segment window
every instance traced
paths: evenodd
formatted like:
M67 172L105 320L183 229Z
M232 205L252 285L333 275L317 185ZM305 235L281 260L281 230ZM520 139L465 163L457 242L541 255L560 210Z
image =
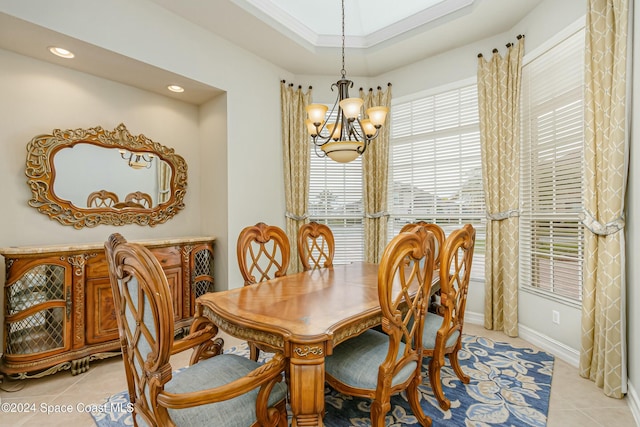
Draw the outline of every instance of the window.
M582 278L584 229L580 219L582 208L583 108L584 42L585 34L582 28L567 35L540 54L525 59L522 78L522 113L520 192L521 205L520 224L520 285L522 289L533 292L572 304L578 305L582 298Z
M389 199L391 218L389 236L397 234L404 224L420 220L434 222L442 227L446 235L466 223L472 223L476 229L476 240L472 276L477 279L484 280L484 258L486 218L483 193L477 91L475 79L452 86L439 88L434 91L394 102L390 140L390 155L391 159Z
M364 260L364 247L363 240L364 232L363 217L362 162L360 157L349 163L338 163L325 157L321 158L316 155L314 144L310 142L310 167L309 208L310 220L326 224L330 227L334 235L336 247L333 264L345 264L351 262Z

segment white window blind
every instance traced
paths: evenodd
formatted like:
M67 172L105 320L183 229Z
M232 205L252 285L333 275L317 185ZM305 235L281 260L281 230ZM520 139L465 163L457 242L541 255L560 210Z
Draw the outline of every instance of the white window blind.
M582 298L582 278L584 229L580 221L582 205L583 150L584 29L570 35L524 64L522 78L521 186L520 243L520 285L523 290L531 291L570 303L579 304Z
M343 264L351 262L364 260L364 250L362 162L360 157L350 163L338 163L326 157L318 157L313 143L309 141L310 149L310 181L308 206L309 210L310 220L329 225L334 235L335 245L334 264Z
M456 87L442 88L434 92L405 102L401 100L392 106L392 122L390 139L391 151L390 189L389 187L391 220L389 228L389 238L397 234L404 224L421 220L438 223L444 230L446 235L466 223L473 224L477 232L472 274L473 278L484 279L485 211L482 178L477 92L477 84L466 82Z

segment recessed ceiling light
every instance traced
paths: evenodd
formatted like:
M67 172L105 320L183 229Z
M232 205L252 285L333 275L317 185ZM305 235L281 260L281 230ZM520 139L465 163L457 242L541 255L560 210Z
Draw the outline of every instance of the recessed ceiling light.
M184 88L178 85L170 85L166 87L170 90L170 91L179 93L184 92Z
M48 48L51 53L57 56L64 58L71 59L69 58L74 58L75 55L70 51L66 49L58 47L52 46Z

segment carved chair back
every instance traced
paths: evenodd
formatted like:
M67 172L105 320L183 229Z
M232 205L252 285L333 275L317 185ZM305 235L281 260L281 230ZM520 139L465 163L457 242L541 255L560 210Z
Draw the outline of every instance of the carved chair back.
M444 308L444 316L445 322L452 322L448 334L455 330L462 331L472 263L475 243L475 230L471 224L466 224L460 229L454 231L445 242L442 253L442 268L440 272L441 292L441 304Z
M87 207L112 207L119 202L119 198L115 193L104 190L100 190L95 192L90 193L87 200Z
M326 225L315 222L311 222L301 226L298 233L298 239L297 246L299 257L305 271L318 268L332 267L335 248L334 236L330 228Z
M476 232L472 224L466 224L461 228L454 231L447 237L442 248L439 276L440 290L440 304L435 315L429 318L426 324L423 338L424 356L431 358L429 364L429 378L436 397L442 409L447 410L450 406L450 401L444 396L440 379L440 371L444 363L444 357L448 356L453 370L463 383L469 383L469 377L464 374L459 364L457 356L461 346L464 318L474 250Z
M129 193L125 198L125 202L133 202L138 204L142 207L147 208L152 208L152 197L148 194L143 192L137 191L138 192Z
M414 227L409 231L400 233L386 246L378 270L378 295L382 313L382 333L375 330L369 330L358 336L344 342L334 348L334 353L326 359L326 380L341 393L374 399L370 410L372 426L381 427L385 425L385 416L390 409L390 396L405 390L414 415L422 426L431 426L431 420L423 411L420 404L421 395L417 388L422 385L422 339L424 319L426 315L433 273L434 235L422 227Z
M245 227L239 235L237 243L237 257L241 274L245 282L245 286L286 275L290 259L290 244L285 232L277 226L270 226L261 222L253 226Z
M440 256L441 252L445 239L445 234L443 229L438 225L434 223L430 223L423 221L416 221L418 222L406 224L402 227L401 232L405 232L418 225L423 227L427 230L433 233L436 240L435 257L435 269L438 269L440 265Z
M393 376L403 366L412 361L417 361L415 376L419 378L422 355L422 331L423 321L426 315L433 274L434 246L434 235L423 228L412 229L413 231L401 233L388 244L382 256L378 273L378 294L383 317L382 329L390 338L389 351L381 370L383 376ZM399 351L403 353L399 359L398 355Z
M173 343L173 314L172 297L166 277L157 259L146 247L128 243L120 234L113 234L105 244L115 308L117 317L129 394L136 416L141 418L149 425L160 425L161 421L151 399L171 377L170 354ZM165 408L164 415L168 423L168 415ZM157 376L149 376L150 372Z
M238 427L253 426L285 427L287 423L286 404L286 386L281 383L285 362L283 356L278 354L264 364L249 361L246 357L233 354L222 354L223 340L215 337L219 329L202 315L203 308L199 305L189 334L182 339L174 341L174 320L172 296L166 277L158 260L148 249L138 244L127 242L120 234L112 234L105 246L130 400L133 406L134 425L163 426L189 425L194 426L221 425ZM170 356L188 349L194 349L188 367L175 374L170 364Z

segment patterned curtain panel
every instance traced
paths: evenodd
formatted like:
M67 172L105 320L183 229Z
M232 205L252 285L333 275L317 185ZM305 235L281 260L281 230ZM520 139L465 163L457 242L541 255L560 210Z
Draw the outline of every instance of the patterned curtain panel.
M519 192L519 120L520 87L524 42L524 36L519 36L516 45L507 44L508 52L503 59L495 48L492 57L489 61L478 55L478 71L477 75L481 147L483 174L483 184L487 214L485 265L485 325L486 329L501 330L512 337L518 336L518 226Z
M390 113L377 138L370 143L362 157L363 169L364 227L364 258L366 262L378 263L385 248L386 240L388 215L386 211L387 205L388 169L389 157L389 133L391 118ZM390 108L391 102L391 84L389 83L386 92L379 87L375 92L372 88L366 94L360 89L360 96L364 101L364 109L376 106L385 106Z
M311 88L304 94L300 86L295 90L292 84L281 81L281 109L283 152L284 178L286 205L286 233L290 241L291 257L288 274L302 271L302 266L297 253L297 234L300 227L307 220L307 203L309 188L309 138L304 123L306 116L305 108L309 103L311 95Z
M585 168L583 201L586 232L582 319L582 342L580 358L580 375L594 381L607 396L621 398L627 391L625 332L625 273L624 205L627 177L628 149L627 128L627 85L626 78L627 68L628 0L589 0L586 20L585 129L584 162Z

